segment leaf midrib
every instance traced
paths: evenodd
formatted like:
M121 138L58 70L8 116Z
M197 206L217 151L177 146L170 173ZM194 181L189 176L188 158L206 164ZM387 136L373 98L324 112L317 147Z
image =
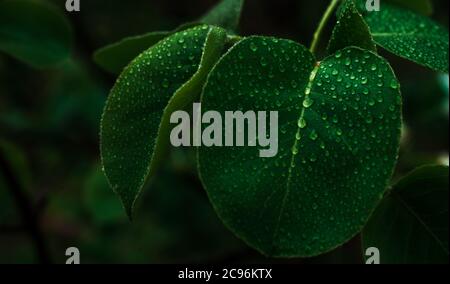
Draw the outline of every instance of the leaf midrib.
M404 32L406 33L398 32L385 32L383 33L372 33L372 36L375 37L392 37L396 36L401 37L399 36L406 37L413 37L411 36L418 37L424 37L432 39L439 39L442 37L438 35L429 34L420 32Z
M287 199L289 195L293 169L295 168L295 159L296 155L291 152L291 163L289 168L288 175L286 183L286 188L277 221L272 240L272 252L275 248L275 241L278 234L282 216L283 215ZM320 63L317 63L314 67L310 74L309 78L308 83L305 88L304 93L305 95L301 103L301 108L302 108L300 116L298 122L305 118L304 117L306 109L304 106L305 100L309 99L315 78L320 67ZM295 141L292 150L298 145L299 141L294 137ZM300 134L301 128L299 125L296 134Z

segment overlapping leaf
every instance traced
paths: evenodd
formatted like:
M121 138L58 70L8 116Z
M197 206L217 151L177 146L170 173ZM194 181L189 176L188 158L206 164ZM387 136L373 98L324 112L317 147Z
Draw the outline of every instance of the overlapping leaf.
M377 247L380 251L382 264L400 264L448 263L449 257L448 245L449 235L448 227L449 221L448 209L449 195L448 178L449 168L444 166L425 166L414 171L399 181L393 188L390 194L384 199L379 207L375 212L363 233L363 242L365 247Z
M0 1L0 50L36 68L42 68L51 66L67 58L70 54L72 39L72 31L65 17L53 7L39 1L13 0Z
M199 172L210 199L219 215L227 226L250 245L265 254L278 257L313 256L332 250L360 232L383 195L397 158L401 120L399 84L388 63L374 53L354 47L344 49L325 59L318 66L312 54L305 48L291 41L260 37L251 37L240 42L225 55L212 71L202 97L203 111L216 110L223 114L228 110L254 111L279 111L279 125L278 155L273 158L259 158L259 147L203 147L199 149Z
M448 68L449 64L448 57L449 46L448 39L449 39L448 30L426 17L415 12L385 3L382 4L380 12L365 12L365 19L370 28L375 42L382 47L397 55L417 63L435 70L448 73Z
M353 46L359 47L376 52L376 47L368 27L362 16L357 9L353 0L346 0L342 5L338 14L338 22L335 27L330 41L328 47L328 53L331 54L346 47Z
M134 202L148 178L154 171L168 142L169 133L169 117L172 111L182 109L188 104L192 102L199 93L205 79L210 69L220 56L226 39L226 32L222 29L203 25L173 35L160 42L137 57L124 71L118 79L110 95L103 115L101 129L101 141L102 159L105 172L113 189L119 194L129 215L131 214Z
M102 48L95 52L94 57L94 62L105 70L113 74L120 74L126 65L128 65L136 56L165 38L175 33L199 25L196 23L192 23L183 25L173 31L166 31L152 32L145 34L126 38L118 42Z
M207 24L221 27L225 29L230 32L233 32L237 30L240 20L242 9L244 4L244 0L222 0L204 16L201 18L200 22Z
M114 74L120 74L124 67L130 63L134 58L142 52L155 44L161 40L177 32L182 31L200 24L202 23L221 27L230 31L235 31L238 26L244 0L223 0L197 22L190 23L182 25L173 31L166 31L152 32L142 35L125 38L121 41L104 47L95 52L94 57L94 61L105 70Z

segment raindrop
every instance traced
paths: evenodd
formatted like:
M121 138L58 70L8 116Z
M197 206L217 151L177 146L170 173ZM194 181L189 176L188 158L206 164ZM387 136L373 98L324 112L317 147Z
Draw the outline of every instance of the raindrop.
M303 101L303 105L306 109L307 108L311 107L314 103L314 100L308 97Z

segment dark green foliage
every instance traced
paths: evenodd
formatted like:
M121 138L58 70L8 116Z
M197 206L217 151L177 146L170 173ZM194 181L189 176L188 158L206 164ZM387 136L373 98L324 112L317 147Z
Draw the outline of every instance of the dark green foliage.
M447 2L423 0L381 0L381 12L367 12L365 0L291 1L248 1L246 19L240 23L244 0L186 1L102 0L82 1L82 13L64 11L64 0L0 0L0 262L65 262L64 249L76 245L82 253L82 263L237 263L362 263L369 247L379 248L382 263L448 263L448 166L420 166L430 164L448 164L448 74L448 51ZM261 151L269 147L171 147L169 140L172 127L170 116L177 110L191 111L193 102L202 102L202 112L251 111L277 112L279 130L276 156L261 157ZM293 41L274 37L246 36L255 33L278 35L305 42L313 35L310 50ZM319 18L318 11L328 6L317 25L309 20ZM117 42L100 49L94 50L107 42ZM237 133L249 134L248 126ZM202 129L212 125L203 122Z
M276 38L252 37L241 40L231 34L227 37L237 42L215 65L216 56L204 70L196 90L205 82L203 76L210 72L202 94L203 111L214 110L223 114L230 110L278 111L280 128L278 154L272 158L260 158L256 147L199 147L198 152L198 170L207 193L219 216L229 229L251 246L266 255L278 257L305 257L318 255L330 251L348 241L362 230L385 194L397 161L402 119L400 85L388 62L376 54L375 43L403 57L441 71L448 69L446 32L425 17L406 9L383 3L381 12L358 11L353 0L347 0L339 7L338 18L328 48L330 56L319 61L304 47L293 42ZM192 76L196 66L184 77L172 72L168 75L157 63L143 64L153 52L159 53L159 59L171 67L171 56L176 50L187 51L175 42L193 29L173 35L142 54L123 72L112 91L103 119L102 144L105 171L113 187L121 196L130 216L134 201L149 175L153 175L168 140L168 112L185 108L192 99L176 108L169 103L182 97L177 89ZM231 22L224 11L228 11L230 18L240 14L241 4L232 9L226 0L202 20L212 24L214 19L229 19L215 23L231 30L224 22ZM201 52L203 44L190 44L189 53ZM425 5L414 5L409 7L426 13ZM159 73L164 75L157 80L146 75ZM143 91L152 91L154 95L144 97ZM226 41L222 41L215 50L221 50ZM189 55L178 53L177 61ZM166 48L169 42L175 43L170 51ZM317 31L322 32L324 20ZM207 40L203 34L199 43ZM203 25L203 30L211 29Z
M18 0L8 0L0 2L0 50L36 68L42 68L51 66L67 58L70 54L72 39L72 31L65 17L57 10L53 7L40 1Z
M385 264L391 264L414 263L418 264L435 263L449 263L449 250L448 246L449 234L448 226L449 222L448 206L449 194L449 168L442 166L426 166L417 169L403 178L395 184L372 217L363 232L363 239L364 247L378 247L381 253L381 262Z

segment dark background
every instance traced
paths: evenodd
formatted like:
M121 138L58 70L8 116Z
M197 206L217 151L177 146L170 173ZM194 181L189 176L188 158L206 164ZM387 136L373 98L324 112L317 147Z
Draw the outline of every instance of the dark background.
M148 0L81 0L81 12L67 14L75 32L75 43L72 58L60 66L44 71L37 71L0 52L0 150L10 163L10 172L0 172L0 263L32 263L48 260L58 263L65 263L65 248L73 246L80 248L82 263L138 263L207 262L211 263L286 262L300 263L347 262L360 262L358 238L334 252L315 259L278 261L262 257L231 234L217 218L202 188L195 171L195 162L192 151L173 151L149 190L145 192L133 223L128 222L118 198L110 189L101 171L98 142L99 120L109 90L114 83L116 77L104 72L93 63L92 54L98 48L128 36L159 30L170 30L185 22L196 20L217 2L213 0L166 1ZM405 124L400 160L396 173L396 177L422 164L439 162L448 164L448 76L435 73L396 57L383 53L392 64L402 84ZM260 34L292 39L308 46L316 26L329 1L261 0L248 0L244 8L241 24L241 35ZM434 0L434 19L448 27L448 0ZM6 186L5 179L13 179L21 189L19 193ZM54 4L63 11L65 0L53 0Z

